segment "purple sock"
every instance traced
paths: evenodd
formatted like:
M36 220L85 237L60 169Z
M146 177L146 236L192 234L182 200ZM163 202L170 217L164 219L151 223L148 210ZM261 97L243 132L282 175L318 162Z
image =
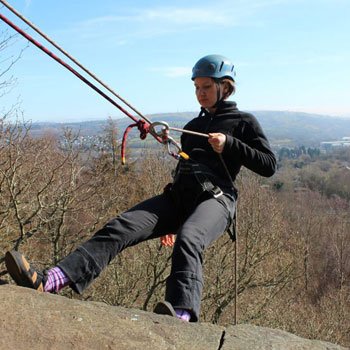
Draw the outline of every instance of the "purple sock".
M45 284L44 289L45 292L59 292L61 289L70 284L71 281L69 279L66 275L60 268L56 266L48 271L47 274L48 278Z
M191 315L187 310L183 309L175 309L175 310L177 317L178 318L184 321L189 322L191 318Z

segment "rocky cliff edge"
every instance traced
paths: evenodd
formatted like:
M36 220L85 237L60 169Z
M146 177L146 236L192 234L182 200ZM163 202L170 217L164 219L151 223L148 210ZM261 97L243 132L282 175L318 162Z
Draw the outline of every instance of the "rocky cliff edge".
M223 327L206 323L188 324L168 316L162 316L139 310L107 305L103 303L73 300L57 295L36 292L32 290L11 285L0 285L0 349L14 349L19 350L37 349L63 350L74 349L105 349L130 350L134 349L151 350L165 349L190 350L265 350L299 350L303 349L320 350L340 350L346 348L322 341L304 339L283 331L243 324L233 326Z

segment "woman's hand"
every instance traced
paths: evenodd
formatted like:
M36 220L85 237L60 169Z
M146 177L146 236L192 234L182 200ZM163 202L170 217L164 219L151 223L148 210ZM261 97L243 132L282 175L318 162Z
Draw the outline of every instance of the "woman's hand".
M164 236L163 235L160 239L162 247L163 246L168 246L170 247L174 245L175 241L175 235L173 234L168 234Z
M225 135L221 133L209 133L209 137L208 141L212 147L215 152L219 153L219 154L223 152L226 141L226 135Z

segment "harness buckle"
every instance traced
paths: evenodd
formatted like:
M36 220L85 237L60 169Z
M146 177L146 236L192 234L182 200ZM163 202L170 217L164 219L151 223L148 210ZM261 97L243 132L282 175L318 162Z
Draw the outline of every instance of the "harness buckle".
M222 195L223 195L223 191L217 186L216 186L212 189L211 193L212 192L214 198L216 199Z

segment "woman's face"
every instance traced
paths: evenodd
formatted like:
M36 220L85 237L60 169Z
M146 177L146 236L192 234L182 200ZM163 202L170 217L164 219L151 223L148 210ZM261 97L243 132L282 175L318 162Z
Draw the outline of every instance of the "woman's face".
M210 110L216 104L218 96L217 93L218 86L217 85L212 78L206 77L198 77L194 79L195 90L196 96L198 101L201 106L202 107Z

